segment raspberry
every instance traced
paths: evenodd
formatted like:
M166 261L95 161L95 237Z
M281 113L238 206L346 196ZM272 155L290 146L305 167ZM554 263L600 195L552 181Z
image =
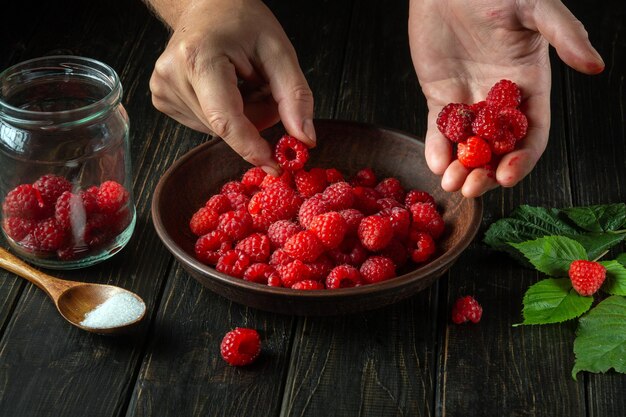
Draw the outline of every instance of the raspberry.
M9 237L15 241L20 241L23 239L33 231L36 225L36 221L19 217L6 217L3 222L3 228L8 237Z
M248 235L252 227L252 219L249 213L244 210L238 211L230 211L220 215L217 230L220 230L226 233L232 240L236 241L241 239Z
M39 191L45 206L52 208L54 207L57 200L63 193L71 191L72 185L68 180L62 177L50 174L41 177L33 183L33 187Z
M293 137L285 134L277 143L274 152L274 158L282 169L289 171L296 171L303 168L308 159L308 148L300 141Z
M294 180L297 190L303 197L307 198L323 191L327 185L326 174L325 170L318 168L313 168L309 171L303 170L299 170L294 173Z
M258 332L254 329L238 327L227 333L223 339L220 346L220 352L223 359L231 366L243 366L252 363L259 356L261 349L261 344Z
M98 208L105 213L113 213L121 209L127 202L129 198L129 193L122 185L114 181L106 181L98 187L97 200Z
M291 256L304 262L314 262L324 251L324 247L321 241L317 238L313 232L307 230L305 231L299 232L288 239L284 246L284 250Z
M361 265L360 272L363 280L370 284L384 281L396 276L395 266L392 260L386 257L380 256L371 256Z
M221 187L220 193L225 195L229 193L235 193L242 194L246 193L247 189L245 185L242 183L238 181L230 181L226 183Z
M362 278L358 269L350 265L340 265L331 270L327 277L325 282L328 289L349 288L361 285L362 283Z
M333 268L334 264L330 258L326 254L322 254L316 261L311 263L306 263L309 269L311 274L310 278L314 280L322 281L326 278L328 274Z
M274 266L281 265L285 265L292 262L294 259L289 255L287 253L284 249L277 249L272 253L270 257L269 264Z
M499 115L499 110L492 106L486 105L478 112L472 124L472 129L474 134L486 140L491 141L500 140L504 130Z
M471 296L465 296L457 299L453 307L452 312L452 321L456 324L461 324L465 322L470 321L477 324L480 320L482 315L482 308L475 299Z
M298 218L299 222L302 226L306 228L310 227L310 225L314 217L320 214L330 211L330 207L328 203L324 199L323 201L322 195L316 195L304 201L300 207L298 213Z
M49 219L40 221L34 229L33 232L33 236L37 244L37 249L44 251L55 251L63 246L66 240L67 235L63 229L53 217Z
M253 231L259 232L266 233L271 224L275 221L273 218L267 215L260 214L251 215L252 221L252 227Z
M249 257L245 254L236 250L228 250L221 255L214 269L220 272L236 278L242 278L246 269L247 269L251 262Z
M264 179L267 174L264 170L259 167L252 167L245 172L240 182L245 186L246 190L246 194L251 195L260 189L260 186Z
M335 261L335 264L348 264L356 266L359 266L367 259L368 253L357 237L351 237L344 240L337 249L329 250L328 253L329 257Z
M371 251L377 251L382 249L389 244L393 236L393 230L391 220L387 217L377 215L373 215L364 218L361 222L358 229L358 235L361 242L365 248Z
M435 243L433 239L428 233L420 232L416 232L411 234L411 244L410 255L412 260L416 263L421 263L425 262L430 259L435 252L436 248Z
M197 239L195 246L195 255L198 260L205 264L212 265L216 265L221 256L232 248L232 243L227 234L219 230L215 230Z
M338 170L334 168L328 168L330 169L326 169L326 178L327 182L333 184L331 183L341 182L345 181L344 178L343 174Z
M37 220L42 218L45 214L44 203L40 192L32 186L28 184L24 184L16 187L7 194L3 203L3 207L4 215L8 217L18 217Z
M297 290L321 290L325 289L324 284L318 281L314 280L303 280L295 283L291 288Z
M472 122L475 115L468 105L460 103L450 103L443 108L439 114L437 120L437 125L442 134L451 141L457 143L466 140L472 133Z
M498 155L502 155L510 152L515 149L516 141L513 135L509 132L503 132L503 134L499 140L490 142L489 144L491 148L493 154Z
M286 242L290 237L299 232L303 230L299 225L291 221L287 220L280 220L273 223L269 226L267 233L271 243L274 248L279 248L283 247Z
M265 189L277 185L288 188L293 188L293 174L289 171L284 171L280 176L276 177L267 174L260 185L260 189Z
M476 103L470 105L469 108L474 114L475 115L487 105L487 102L483 100Z
M87 219L83 237L84 242L91 248L99 247L109 242L112 237L111 226L112 214L102 213L96 213Z
M28 251L29 252L34 252L38 250L39 250L38 244L35 238L33 233L28 234L28 235L18 242L19 246L24 250Z
M229 211L232 211L233 209L230 203L230 199L226 195L222 194L213 195L206 203L205 207L215 210L218 214L222 214Z
M419 202L426 203L431 203L432 205L436 205L434 198L428 193L424 191L416 190L411 190L406 193L404 203L406 208L410 208L414 204Z
M229 200L230 206L235 211L242 210L246 210L248 206L250 199L247 195L242 193L236 192L229 192L224 195Z
M347 227L346 234L349 235L356 235L358 232L358 228L361 220L365 217L363 213L355 209L345 209L347 210L342 210L338 213L345 219Z
M375 190L380 193L383 197L388 198L394 199L398 202L403 202L405 195L405 191L400 182L397 178L385 178L380 182L376 185Z
M98 192L98 186L92 186L85 190L80 191L79 194L82 200L86 215L89 216L97 212L98 210L97 196Z
M302 199L295 190L289 188L277 186L272 186L254 195L248 205L248 211L252 214L260 214L265 216L274 223L274 221L290 219L296 216L302 203Z
M472 136L464 143L459 143L457 150L457 159L467 168L474 168L482 166L488 163L491 159L491 150L487 142L477 136Z
M398 269L399 268L405 265L409 257L409 254L405 245L401 241L397 239L393 239L383 250L378 253L380 255L391 259Z
M242 240L236 245L235 249L247 255L252 262L264 262L268 261L270 254L270 241L267 235L259 233L255 233L248 236Z
M280 276L273 266L265 263L254 263L248 267L244 273L243 279L251 282L255 282L261 284L273 286L281 286Z
M411 228L420 232L425 232L431 235L434 239L438 239L444 231L445 224L440 214L433 205L426 203L416 203L410 207L413 220Z
M377 178L374 172L371 168L364 168L357 172L351 182L352 185L356 187L358 186L365 187L374 187L377 183Z
M504 131L510 132L516 141L521 139L526 136L528 125L528 121L526 117L520 110L513 108L502 108L499 113L499 119L501 124Z
M373 214L379 211L380 207L378 201L382 196L373 188L357 186L353 188L354 202L354 207L360 211L366 214Z
M382 198L376 201L381 211L388 209L389 209L396 207L400 207L403 205L394 199L390 198Z
M326 248L332 249L337 247L343 240L348 227L343 217L337 212L332 211L327 213L320 214L313 218L309 229L313 232Z
M305 280L311 279L311 272L308 266L300 260L297 259L287 264L275 266L280 275L282 284L285 287L290 288L297 282Z
M569 269L569 276L571 280L573 288L582 296L591 296L601 287L606 277L606 269L604 266L597 262L582 260L576 260L571 263Z
M57 198L54 208L54 216L57 222L63 229L68 230L72 228L72 226L79 229L85 225L87 216L83 201L85 201L79 196L68 191L66 191Z
M328 203L330 209L337 211L347 209L352 207L354 203L353 188L346 182L340 181L342 182L337 182L330 185L323 191L322 196L324 200Z
M499 108L511 107L515 108L519 106L521 102L521 92L517 84L509 80L503 79L493 85L487 95L486 100L487 104Z
M411 215L409 211L403 208L399 207L395 207L390 209L386 209L380 212L380 215L383 216L388 217L391 222L393 232L393 236L403 241L409 234L410 227L411 221Z
M214 210L206 207L202 207L197 211L193 214L189 224L190 229L194 235L199 236L205 235L213 230L215 230L218 225L220 215ZM59 211L57 203L57 213Z

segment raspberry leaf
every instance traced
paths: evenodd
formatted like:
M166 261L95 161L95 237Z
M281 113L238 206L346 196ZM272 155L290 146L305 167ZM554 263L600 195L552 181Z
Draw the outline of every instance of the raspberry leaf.
M587 252L589 259L595 259L601 256L605 252L622 241L626 238L626 234L622 233L607 232L605 233L590 233L571 236L572 239L577 241L584 247Z
M617 204L598 205L583 207L577 207L567 208L562 210L574 223L583 229L592 232L604 232L617 230L626 223L626 203L619 203Z
M606 268L606 280L602 287L603 290L609 294L626 296L626 267L616 260L612 260L608 261L598 262Z
M617 261L618 262L623 265L626 266L626 253L621 253L623 254L618 255L616 259Z
M531 263L537 270L551 276L567 276L570 264L575 260L587 260L587 254L584 247L576 241L567 237L561 236L547 236L533 240L520 243L513 243L510 245L519 250Z
M572 319L578 317L587 311L591 306L593 302L593 297L585 297L578 294L572 287L571 281L567 278L555 279L551 278L540 281L530 287L525 294L523 301L524 306L523 311L524 320L522 324L527 325L557 323Z
M600 303L585 316L580 319L574 343L574 351L576 358L572 373L574 380L580 371L605 372L611 368L620 373L626 373L626 298L618 296L611 296Z

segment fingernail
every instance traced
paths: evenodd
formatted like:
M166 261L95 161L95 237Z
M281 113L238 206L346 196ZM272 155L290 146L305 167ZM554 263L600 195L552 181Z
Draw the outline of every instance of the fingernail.
M272 176L276 177L280 176L280 169L277 165L275 166L263 165L265 166L261 166L261 169L268 174Z
M315 146L316 142L316 135L313 123L311 119L305 119L302 125L302 129L307 138L312 146Z

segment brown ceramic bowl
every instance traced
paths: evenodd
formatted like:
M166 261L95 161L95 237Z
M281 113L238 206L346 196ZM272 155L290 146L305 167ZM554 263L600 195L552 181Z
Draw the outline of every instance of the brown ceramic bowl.
M194 254L195 238L189 230L188 223L193 213L228 180L238 179L251 166L220 140L212 140L193 149L173 164L159 181L152 202L152 217L157 233L167 248L188 272L204 286L231 300L254 308L288 314L309 315L332 315L371 309L394 303L428 287L450 267L475 236L482 219L482 199L465 199L458 193L446 193L439 187L440 180L428 170L424 157L424 144L412 135L371 125L345 121L317 120L315 124L318 140L318 146L311 151L307 166L336 167L349 177L363 167L372 167L380 178L391 176L399 178L407 190L413 188L427 191L434 196L446 222L446 232L438 243L439 250L437 258L425 265L385 282L347 289L308 291L271 287L228 276L196 260ZM280 126L264 131L262 136L274 143L284 132Z

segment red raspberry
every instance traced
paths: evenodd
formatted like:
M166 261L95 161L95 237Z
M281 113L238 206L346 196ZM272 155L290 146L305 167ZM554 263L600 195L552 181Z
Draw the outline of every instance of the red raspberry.
M433 239L428 233L420 232L416 232L411 234L411 244L410 255L412 260L416 263L421 263L425 262L430 259L435 252L436 248L435 243Z
M252 262L267 262L270 256L270 241L267 235L259 233L255 233L248 236L242 240L236 245L235 249L248 255Z
M69 244L57 250L56 254L59 259L66 261L74 260L78 258L81 253L85 251L80 248L78 248L72 244Z
M416 203L410 207L413 220L411 228L421 232L425 232L431 235L434 239L438 239L444 231L445 224L441 215L434 206L428 203Z
M79 194L82 200L83 205L85 212L88 217L98 211L98 205L97 201L98 187L96 186L92 186L85 190L80 191Z
M308 148L304 144L304 143L289 135L283 135L277 143L274 152L274 158L282 169L289 171L296 171L302 169L307 161L309 156Z
M271 224L274 222L274 219L268 215L258 214L251 215L252 221L252 229L257 232L266 233Z
M45 214L44 202L40 193L32 186L28 184L24 184L16 187L7 194L3 203L3 209L5 217L18 217L37 220L42 218Z
M222 194L213 195L206 203L205 207L215 210L218 214L222 214L229 211L232 211L233 209L230 203L230 199L226 195Z
M230 203L230 207L235 211L242 210L246 210L248 206L250 199L246 194L235 192L229 192L225 194Z
M405 191L400 182L397 178L385 178L380 182L376 185L375 190L380 193L383 197L388 198L394 199L398 202L402 202L405 197Z
M75 227L79 228L85 225L87 214L84 208L83 199L79 196L68 191L64 191L62 195L57 198L54 208L54 216L59 226L66 230L72 229L72 223L74 223Z
M244 273L251 263L250 258L245 254L236 250L230 250L223 253L216 264L215 269L220 272L236 278L243 278Z
M386 209L380 212L380 215L383 216L388 217L391 222L394 237L404 241L409 234L411 222L411 215L409 211L401 207L395 207L390 209Z
M371 256L361 265L360 270L361 275L364 281L370 284L384 281L396 276L395 265L391 259L381 256Z
M396 199L388 198L382 198L376 201L381 211L388 209L390 209L396 207L402 207L402 204L395 200Z
M321 214L313 218L309 229L313 232L326 248L332 249L337 247L343 240L348 227L343 217L337 212L330 212Z
M18 244L22 249L27 251L30 252L34 252L38 250L39 250L37 241L36 240L33 233L29 233L31 234L26 235L26 237L19 241Z
M271 243L274 248L282 248L288 239L295 234L303 230L299 225L291 221L287 220L280 220L273 223L269 226L267 233Z
M251 282L255 282L261 284L273 286L281 286L280 276L273 266L265 263L254 263L248 267L244 273L243 279Z
M504 130L499 114L499 109L492 106L486 105L478 112L473 122L472 127L474 134L488 141L494 141L498 140L502 137Z
M215 210L205 207L201 207L198 211L194 213L189 223L190 229L194 235L201 236L206 234L216 229L218 225L220 215L215 211ZM57 212L58 210L58 203L57 205Z
M328 289L349 288L362 285L362 278L358 269L350 265L340 265L331 270L327 277L325 282Z
M475 115L487 105L487 102L483 100L476 103L470 105L469 107L470 109L474 114Z
M289 255L287 253L284 249L276 249L271 255L269 262L269 264L274 266L281 265L285 265L294 261L294 259Z
M499 113L499 117L501 125L504 131L510 132L516 141L521 139L526 136L528 125L528 121L526 117L520 110L513 108L502 108Z
M465 322L470 321L477 324L480 320L482 315L482 308L475 299L471 296L465 296L457 299L453 307L452 312L452 321L456 324L461 324Z
M330 185L323 191L322 196L324 200L328 203L330 209L337 211L347 209L353 207L354 201L353 188L346 182L337 182Z
M314 262L324 251L324 247L322 243L313 232L307 230L305 231L299 232L288 239L284 246L284 250L291 256L304 262Z
M327 187L326 173L324 169L318 168L313 168L309 171L302 169L294 172L294 180L297 190L303 197L307 198L323 191Z
M122 185L114 181L106 181L98 187L97 199L98 207L103 213L114 213L122 208L127 202L129 198L129 193Z
M361 220L365 217L363 213L355 209L345 209L347 210L342 210L338 213L345 219L347 227L346 235L356 235L358 232L358 228Z
M573 288L582 296L590 296L597 292L605 280L606 276L606 269L604 266L597 262L582 260L576 260L571 263L569 269L569 276L571 280Z
M472 136L464 143L459 143L457 150L457 159L467 168L474 168L483 166L491 160L491 150L488 143L479 137L477 136Z
M54 207L57 200L65 191L70 192L72 188L72 184L66 179L62 177L50 174L41 177L33 183L33 188L38 190L46 207Z
M246 186L242 183L238 181L230 181L226 183L221 187L220 193L225 195L229 193L232 193L245 194L247 190Z
M358 234L360 240L364 247L371 251L376 251L381 250L388 245L393 237L393 229L391 221L388 217L377 215L373 215L364 218L359 225Z
M290 288L297 282L311 279L311 272L308 266L300 260L297 259L287 264L281 265L277 265L276 268L280 275L282 284L285 288Z
M361 187L374 187L377 183L377 178L373 170L370 167L359 170L355 175L351 182L354 187L360 186Z
M511 107L515 108L519 106L521 102L521 92L517 84L509 80L503 79L493 85L487 95L486 100L487 104L499 108Z
M227 333L223 339L220 346L221 357L231 366L243 366L254 362L259 355L261 350L261 344L259 335L256 330L248 328L242 328L238 327Z
M366 214L373 214L379 211L381 207L378 203L378 201L382 196L373 188L357 186L353 188L354 202L354 207L360 211Z
M351 237L344 240L337 249L329 250L328 255L334 260L336 265L345 264L349 264L355 266L359 266L367 259L368 253L357 237Z
M247 236L250 232L252 228L252 219L249 213L244 210L234 211L227 212L219 216L219 220L217 230L220 230L226 233L232 240L237 241Z
M266 175L262 182L260 186L261 189L265 189L276 185L288 188L294 188L293 181L293 176L292 172L288 171L284 171L280 176L276 177L270 175Z
M220 257L226 252L232 249L232 242L226 233L218 230L215 230L197 239L195 246L195 255L198 260L205 264L212 265L216 265Z
M33 220L16 217L6 217L3 222L3 228L8 237L9 237L15 241L20 241L28 235L32 233L37 223Z
M426 203L430 203L436 205L434 198L428 193L424 191L416 190L411 190L406 193L404 203L406 208L408 209L414 204L419 202Z
M378 252L379 255L389 258L395 264L397 268L404 266L408 260L409 254L405 245L399 240L394 238L382 251Z
M322 195L317 195L308 199L303 202L299 209L298 216L299 223L306 228L310 227L310 225L314 217L320 214L330 211L330 207L328 203L324 199L323 201Z
M95 213L87 219L84 232L83 240L91 248L101 247L110 241L113 236L111 229L111 226L113 214L101 213Z
M314 280L301 280L303 281L296 282L291 288L295 290L321 290L325 289L324 284L318 281Z
M295 190L289 188L277 186L272 186L254 195L248 206L248 211L252 214L259 214L263 215L273 222L276 221L290 219L296 216L302 203L302 199Z
M491 148L493 154L498 155L502 155L510 152L515 149L516 141L513 135L509 132L503 132L503 134L499 140L490 142L489 144Z
M262 168L258 167L252 167L246 171L243 176L241 182L245 186L247 195L251 195L260 189L260 186L267 174Z
M341 182L345 181L344 178L343 174L338 170L334 168L328 168L330 169L326 169L326 178L327 182L333 184L331 183Z
M37 249L44 251L55 251L63 247L67 238L67 234L54 218L50 218L39 222L33 231L33 235L37 244Z
M311 263L307 263L311 274L310 279L321 281L325 279L329 272L333 269L334 265L333 261L326 254L322 254L316 261Z
M461 103L450 103L443 108L439 114L437 120L437 125L442 134L451 141L457 143L466 140L472 133L472 122L475 115L468 105Z

